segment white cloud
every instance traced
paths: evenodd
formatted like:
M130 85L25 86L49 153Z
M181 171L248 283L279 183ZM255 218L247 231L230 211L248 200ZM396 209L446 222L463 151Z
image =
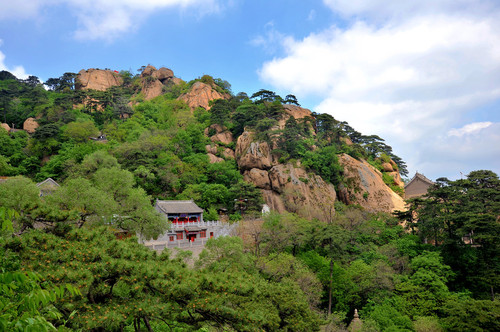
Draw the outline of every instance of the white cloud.
M178 9L182 11L187 11L191 14L199 16L217 12L222 9L224 2L231 2L223 0L96 0L92 1L72 0L24 0L20 2L4 1L0 4L0 19L20 19L35 18L40 15L43 9L52 6L67 6L77 19L78 28L74 33L75 38L93 40L101 39L109 41L139 26L145 18L156 11L167 9Z
M24 68L24 67L19 65L12 68L7 67L4 61L5 61L5 55L0 50L0 71L4 71L2 70L8 71L20 79L24 79L28 78L29 74L27 74ZM1 44L1 39L0 41L0 46Z
M322 100L313 110L331 114L339 120L346 120L356 129L365 134L377 134L384 138L403 159L407 159L411 171L437 149L431 146L439 136L443 146L449 137L448 130L464 125L465 113L474 121L474 109L482 105L500 100L500 11L496 10L476 16L478 10L491 7L489 2L470 0L455 1L447 0L427 2L418 1L398 1L395 7L383 5L381 1L354 1L324 0L325 4L344 15L354 17L344 29L334 25L322 32L311 34L300 41L286 35L282 40L285 52L283 56L264 63L259 73L262 80L281 90L289 91L299 98L313 96ZM472 4L479 4L475 10L467 11ZM459 144L459 139L449 141ZM428 11L427 4L435 11ZM499 136L492 136L493 141Z
M493 124L494 123L487 121L489 122L479 122L471 123L466 125L461 128L456 129L454 128L448 131L448 136L452 136L461 137L465 135L468 135L477 133L483 129L487 128Z
M361 17L378 20L385 19L405 19L409 16L424 15L446 12L447 13L483 13L492 10L499 5L492 0L402 0L392 1L389 3L385 0L323 0L323 3L331 9L331 10L347 17Z

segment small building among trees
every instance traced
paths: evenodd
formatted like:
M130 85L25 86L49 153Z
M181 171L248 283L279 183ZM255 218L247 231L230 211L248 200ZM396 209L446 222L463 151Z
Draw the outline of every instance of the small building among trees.
M206 221L203 218L203 210L192 200L156 200L155 208L160 214L164 215L166 220L171 224L166 233L153 240L144 242L145 245L153 249L161 250L167 247L177 247L184 248L196 245L204 245L208 239L230 234L233 225L221 222L220 220Z
M422 196L427 194L429 188L435 184L434 182L427 178L422 174L416 172L415 176L405 185L405 199L408 199Z
M36 184L40 189L40 196L44 196L51 195L60 186L56 181L51 178L47 178L47 179L43 181Z

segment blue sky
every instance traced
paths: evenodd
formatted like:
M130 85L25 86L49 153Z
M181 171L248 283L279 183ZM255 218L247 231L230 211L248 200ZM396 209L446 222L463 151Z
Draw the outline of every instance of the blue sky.
M93 0L25 0L0 2L0 70L9 70L18 76L35 75L43 80L88 68L106 68L135 71L143 65L166 66L178 77L188 80L207 74L230 81L235 93L242 91L250 94L262 88L270 89L282 95L294 94L302 105L316 112L327 113L348 123L362 133L379 135L407 162L411 177L417 170L432 179L443 176L455 179L473 170L488 168L500 174L500 2L493 0L370 0Z

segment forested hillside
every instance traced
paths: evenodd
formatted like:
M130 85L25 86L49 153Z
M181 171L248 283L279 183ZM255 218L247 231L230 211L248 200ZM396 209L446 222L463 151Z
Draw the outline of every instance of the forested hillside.
M176 78L171 70L149 66L140 68L137 75L128 71L88 70L46 80L47 90L35 76L21 81L6 71L0 72L0 174L1 266L0 275L0 330L154 331L211 331L228 330L345 331L358 308L364 331L500 331L500 307L496 294L500 281L500 180L491 171L477 171L458 181L439 179L426 198L409 201L409 208L391 215L404 192L400 175L408 176L406 165L378 135L365 136L329 114L316 114L304 109L293 95L283 97L264 89L250 95L232 92L229 82L206 75L188 82ZM117 230L155 239L168 226L151 205L157 199L192 199L205 210L205 219L214 220L222 210L230 222L241 222L241 236L212 239L191 268L188 252L172 258L167 249L160 256L138 243L136 236L118 240ZM42 196L37 183L51 177L61 185ZM273 211L262 218L261 209L265 202Z

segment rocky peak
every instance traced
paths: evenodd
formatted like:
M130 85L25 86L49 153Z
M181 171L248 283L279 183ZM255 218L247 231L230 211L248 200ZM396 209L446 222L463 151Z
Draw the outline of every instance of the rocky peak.
M174 75L173 71L167 68L163 67L157 69L153 66L149 65L142 71L141 75L142 91L144 95L145 100L149 100L159 96L163 93L163 86L170 84L177 84L180 82L178 80L174 80Z
M123 84L123 80L118 73L110 70L92 69L82 69L77 75L75 88L78 90L86 90L91 89L95 90L104 91L113 86L120 86Z
M184 101L189 105L191 109L195 110L198 106L208 110L210 109L209 102L213 100L222 99L229 99L231 95L224 93L219 93L214 87L199 81L194 83L190 90L186 93L182 94L178 99Z
M284 104L283 107L284 112L281 118L278 122L278 125L279 129L284 129L287 120L291 117L295 118L297 120L306 118L310 118L313 119L312 113L309 109L303 108L299 106L290 104Z

